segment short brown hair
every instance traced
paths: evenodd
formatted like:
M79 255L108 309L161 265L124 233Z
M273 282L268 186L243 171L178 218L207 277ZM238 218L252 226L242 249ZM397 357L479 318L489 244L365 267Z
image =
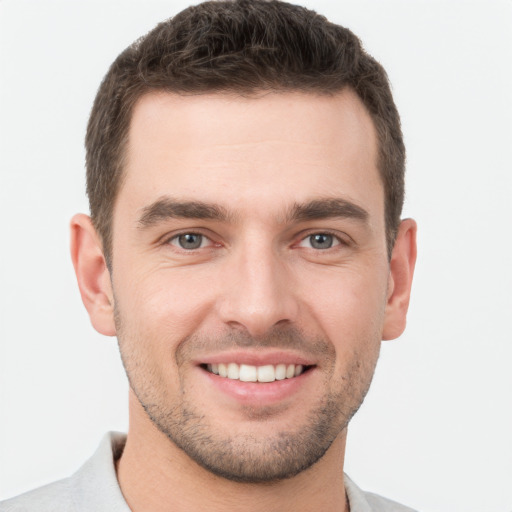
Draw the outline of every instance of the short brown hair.
M122 52L111 66L98 91L88 124L86 140L87 189L92 220L101 238L107 263L111 265L112 243L112 217L115 200L123 177L123 164L133 106L141 96L152 91L165 91L181 94L197 94L220 91L229 91L247 94L263 91L299 91L320 94L332 94L349 87L355 91L366 107L374 122L379 144L378 166L384 186L386 233L389 255L393 246L400 220L404 194L405 152L398 113L391 92L386 72L378 62L365 52L359 40L350 30L332 23L312 10L275 0L236 0L232 1L209 1L187 8L174 17L161 23Z

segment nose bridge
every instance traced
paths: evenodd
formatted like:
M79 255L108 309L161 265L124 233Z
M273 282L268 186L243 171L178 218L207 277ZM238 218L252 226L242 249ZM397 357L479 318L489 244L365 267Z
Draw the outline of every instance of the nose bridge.
M294 294L289 272L285 263L271 241L261 236L252 236L234 252L230 267L228 270L226 293L222 301L221 313L223 321L229 324L243 326L251 335L261 335L278 323L294 321L297 314L298 307Z

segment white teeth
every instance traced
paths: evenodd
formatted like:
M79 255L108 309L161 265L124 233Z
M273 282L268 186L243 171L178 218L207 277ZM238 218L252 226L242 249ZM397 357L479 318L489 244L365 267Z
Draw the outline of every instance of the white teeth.
M301 375L304 371L304 366L299 364L296 365L292 364L287 365L285 364L257 366L243 364L239 365L235 363L220 363L218 364L207 364L206 367L208 371L217 375L234 380L239 380L245 382L259 382L264 383L273 382L279 380L289 379Z
M239 367L237 364L233 363L229 363L227 366L227 377L230 379L239 379L240 371Z
M221 377L227 377L227 366L224 364L220 363L218 366L219 374Z
M276 380L284 380L286 377L286 365L284 364L278 364L275 369L275 376Z
M242 364L241 366L240 364L239 380L246 382L257 382L257 367L255 366L248 365Z
M273 382L275 379L275 370L273 365L264 365L266 366L261 366L257 368L258 382Z

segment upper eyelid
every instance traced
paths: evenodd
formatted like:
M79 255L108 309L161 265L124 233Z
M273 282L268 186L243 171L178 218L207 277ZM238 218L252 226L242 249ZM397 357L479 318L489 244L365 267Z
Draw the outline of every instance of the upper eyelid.
M331 229L318 229L312 228L301 231L293 237L292 245L298 244L307 238L316 234L326 234L332 236L342 244L346 245L355 243L354 239L346 233ZM215 233L212 233L209 229L203 228L192 228L186 229L186 228L170 234L168 233L160 237L157 242L164 245L169 243L180 236L187 234L193 234L200 235L208 239L213 244L219 244L219 242L215 240Z
M323 234L330 235L337 239L341 244L356 243L351 236L343 232L341 234L339 230L323 229L310 229L302 232L297 236L299 242L301 242L307 238L317 234Z
M176 249L188 252L191 252L199 250L209 248L216 243L211 240L212 239L201 233L191 232L185 232L183 233L177 234L167 239L167 242L164 243L168 245L173 245ZM191 248L185 249L184 247L180 247L177 239L184 235L194 235L199 236L208 241L205 247L201 246L196 248ZM202 246L203 239L201 243ZM173 242L176 241L176 243Z
M209 230L202 228L185 229L176 231L172 233L167 233L163 235L158 239L157 243L167 244L172 240L177 238L182 235L191 234L203 236L209 240L214 243L214 238Z
M162 241L158 244L162 247L168 247L172 248L171 250L177 254L186 255L186 254L193 255L203 254L206 251L220 248L221 244L212 239L213 238L200 232L191 230L186 230L167 237L163 237ZM188 234L198 235L207 241L204 246L196 247L198 248L185 248L180 246L178 239L179 237Z
M300 239L296 245L297 246L308 249L312 249L315 251L320 251L324 252L333 249L339 248L339 246L347 246L348 244L347 242L338 236L327 232L314 232ZM308 239L316 235L321 235L319 234L325 235L332 236L333 240L333 245L330 247L322 249L311 247L305 247L301 244L307 243Z

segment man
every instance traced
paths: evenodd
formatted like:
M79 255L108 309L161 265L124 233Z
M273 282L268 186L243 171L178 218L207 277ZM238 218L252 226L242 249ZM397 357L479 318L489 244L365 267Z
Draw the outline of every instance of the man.
M383 68L363 51L355 35L310 11L283 2L243 1L202 3L161 24L122 53L109 70L96 97L87 132L87 188L92 216L76 215L71 224L72 257L82 297L94 327L103 334L117 337L130 385L129 435L107 435L96 454L72 477L0 504L0 510L112 510L137 511L242 510L403 511L411 509L360 490L342 471L348 424L369 389L382 340L396 338L404 329L416 252L414 220L400 220L403 197L404 151L399 119Z

